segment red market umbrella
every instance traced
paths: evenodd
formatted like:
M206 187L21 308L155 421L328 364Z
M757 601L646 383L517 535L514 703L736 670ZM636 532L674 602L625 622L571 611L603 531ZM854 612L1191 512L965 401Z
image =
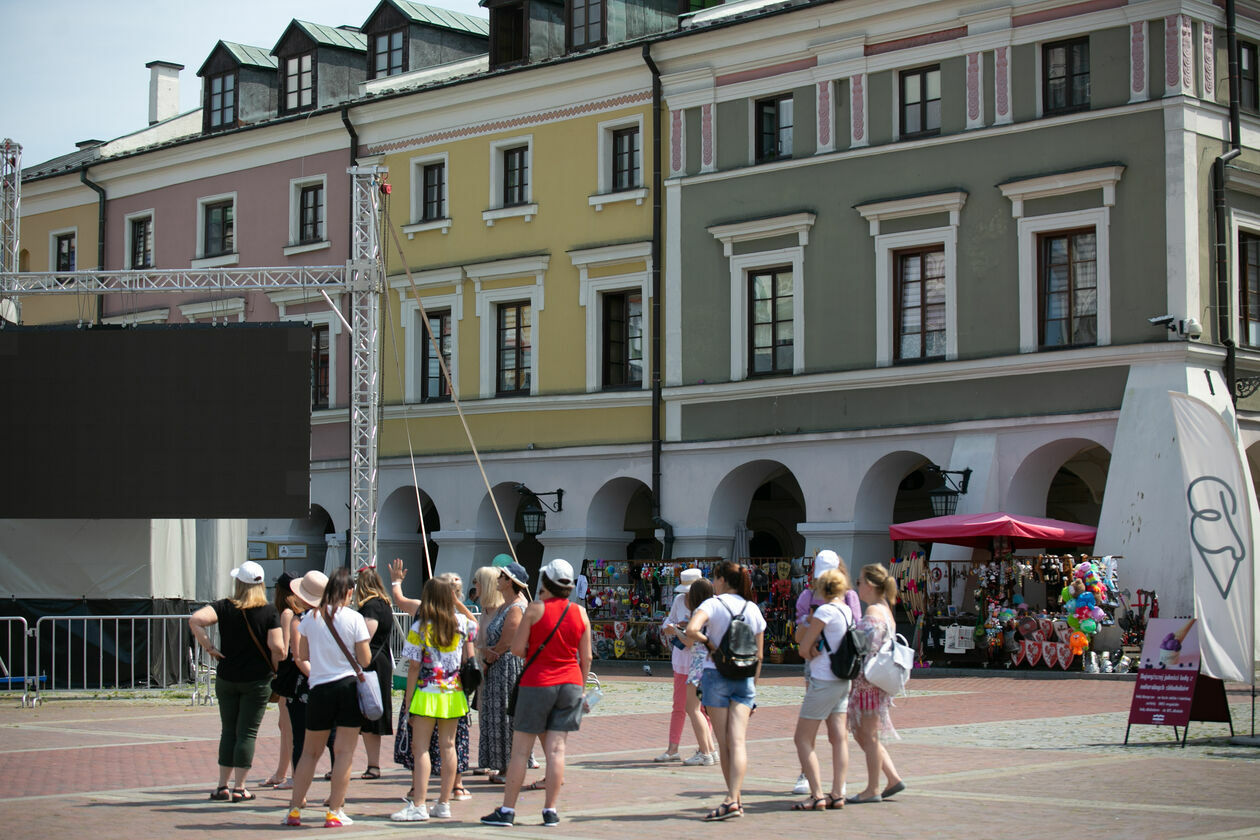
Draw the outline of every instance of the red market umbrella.
M925 519L889 526L890 536L895 540L911 540L927 543L942 543L980 548L991 548L994 537L1007 537L1012 548L1069 548L1079 546L1093 546L1097 528L1051 519L995 512L976 514L959 514Z

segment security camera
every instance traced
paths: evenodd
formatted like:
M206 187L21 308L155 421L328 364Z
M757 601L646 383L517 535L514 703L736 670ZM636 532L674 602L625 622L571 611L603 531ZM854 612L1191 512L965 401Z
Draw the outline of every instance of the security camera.
M1191 317L1184 322L1182 330L1188 339L1195 340L1200 338L1202 334L1202 326L1195 318Z
M1148 318L1148 322L1153 326L1164 326L1166 327L1175 320L1175 316L1167 313L1166 315L1156 316Z

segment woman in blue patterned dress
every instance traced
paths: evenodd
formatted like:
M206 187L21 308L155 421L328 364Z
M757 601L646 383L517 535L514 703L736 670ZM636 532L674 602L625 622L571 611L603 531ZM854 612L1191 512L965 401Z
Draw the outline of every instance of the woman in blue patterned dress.
M483 658L487 666L481 691L479 717L479 764L491 772L490 781L501 784L510 757L513 737L512 719L507 713L508 695L523 669L524 661L511 653L512 643L527 604L528 574L521 564L513 563L500 568L496 585L505 600L487 627Z

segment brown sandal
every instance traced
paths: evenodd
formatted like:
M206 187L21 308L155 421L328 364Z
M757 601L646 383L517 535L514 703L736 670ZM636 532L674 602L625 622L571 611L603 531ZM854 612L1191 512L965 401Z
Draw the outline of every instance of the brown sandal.
M793 811L826 811L830 806L830 798L826 796L812 797L806 800L795 802L790 809Z
M827 809L832 810L839 810L844 808L845 800L844 795L834 796L830 794L827 794Z
M546 781L544 777L543 779L539 779L527 785L523 786L522 791L544 791L546 788Z

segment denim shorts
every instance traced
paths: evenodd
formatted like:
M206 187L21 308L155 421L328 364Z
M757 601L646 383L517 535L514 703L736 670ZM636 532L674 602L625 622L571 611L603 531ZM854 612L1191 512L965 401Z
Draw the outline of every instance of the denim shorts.
M701 701L704 706L716 708L727 708L734 702L753 708L756 693L753 678L731 679L724 676L714 668L706 668L703 672L700 684Z

